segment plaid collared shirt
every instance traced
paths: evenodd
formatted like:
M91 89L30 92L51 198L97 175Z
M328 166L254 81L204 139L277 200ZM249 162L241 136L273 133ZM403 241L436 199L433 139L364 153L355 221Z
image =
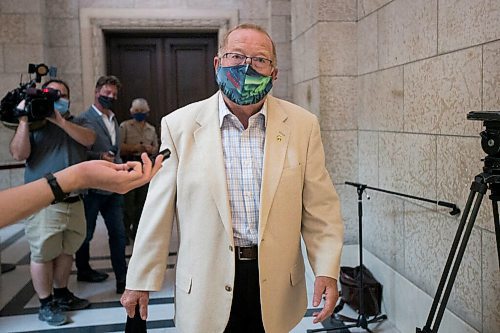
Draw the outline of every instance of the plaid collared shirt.
M232 219L234 240L236 246L245 246L256 245L258 241L258 234L260 199L266 123L266 102L259 112L250 117L247 130L246 130L236 116L229 111L220 94L219 96L219 114L226 175Z

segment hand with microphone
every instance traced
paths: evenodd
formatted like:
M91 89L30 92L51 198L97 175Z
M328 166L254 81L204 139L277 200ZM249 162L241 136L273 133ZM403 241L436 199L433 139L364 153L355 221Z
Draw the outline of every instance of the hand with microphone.
M118 152L118 147L115 145L114 145L110 147L110 148L107 152L101 153L100 157L103 161L104 160L111 162L114 162L115 157Z

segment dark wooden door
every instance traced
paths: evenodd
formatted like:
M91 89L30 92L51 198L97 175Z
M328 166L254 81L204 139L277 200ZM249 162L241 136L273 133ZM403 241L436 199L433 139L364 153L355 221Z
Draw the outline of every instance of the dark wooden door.
M132 99L143 97L148 101L151 110L148 121L155 125L160 136L160 122L162 117L178 108L210 96L217 90L213 65L213 58L217 51L217 33L205 33L201 34L189 33L162 34L156 33L106 33L107 73L118 77L122 83L122 87L115 112L119 123L130 118L129 111Z

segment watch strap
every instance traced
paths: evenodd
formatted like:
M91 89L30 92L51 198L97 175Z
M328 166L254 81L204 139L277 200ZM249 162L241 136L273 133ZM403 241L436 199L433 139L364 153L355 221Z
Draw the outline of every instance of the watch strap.
M55 177L52 173L47 173L44 177L47 181L51 189L54 196L54 200L52 204L60 202L67 198L69 194L64 192L63 191L59 185L56 178Z

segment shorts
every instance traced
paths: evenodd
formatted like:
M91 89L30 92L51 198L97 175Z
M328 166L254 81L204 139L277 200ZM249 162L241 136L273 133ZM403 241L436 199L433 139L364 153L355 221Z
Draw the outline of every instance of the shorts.
M86 224L83 200L72 203L59 203L51 205L28 218L25 227L25 232L30 246L31 254L31 260L38 263L42 263L50 261L56 258L62 253L72 255L79 249L86 236Z

